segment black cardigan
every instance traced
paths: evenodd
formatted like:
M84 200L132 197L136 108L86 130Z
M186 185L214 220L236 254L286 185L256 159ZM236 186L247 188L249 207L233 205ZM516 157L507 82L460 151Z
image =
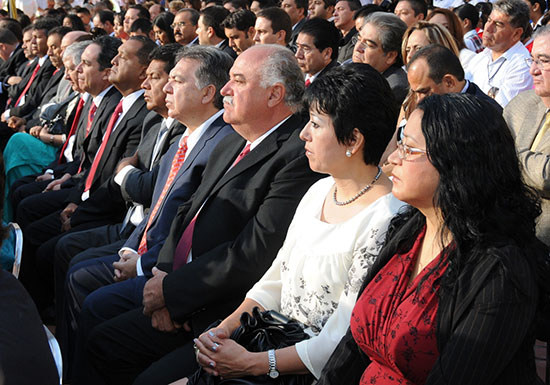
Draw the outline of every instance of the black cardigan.
M425 385L444 384L485 384L513 385L544 384L536 374L533 349L534 339L534 319L537 306L538 291L532 266L516 246L505 245L496 249L494 255L481 259L477 264L463 267L451 294L441 293L437 316L436 335L440 354L427 379ZM323 370L317 385L358 384L362 374L370 362L368 358L356 344L349 328L347 333L342 339ZM366 278L359 295L393 255L386 255L377 261Z

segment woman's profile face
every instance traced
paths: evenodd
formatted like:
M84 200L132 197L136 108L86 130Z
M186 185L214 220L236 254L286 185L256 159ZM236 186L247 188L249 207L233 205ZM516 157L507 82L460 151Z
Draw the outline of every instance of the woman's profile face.
M426 46L430 44L430 42L427 37L423 30L414 30L409 37L406 46L406 57L407 63L417 51Z
M338 143L334 129L332 120L327 114L318 111L314 107L310 109L310 120L300 133L300 137L305 143L306 155L309 161L310 168L314 171L326 174L334 175L337 170L342 167L345 162L346 146Z
M155 25L154 24L153 28L155 39L159 41L162 44L160 45L165 45L169 43L170 43L168 33L164 30Z
M429 22L431 23L435 23L439 24L443 26L448 30L449 30L449 22L446 16L447 15L445 15L441 13L436 13L430 18Z
M404 136L402 142L398 145L398 149L389 156L389 160L394 166L392 173L394 175L392 192L396 198L420 209L433 207L434 195L439 183L439 174L435 167L430 163L426 154L426 144L424 136L421 129L421 121L423 114L422 110L416 109L411 115L404 130Z

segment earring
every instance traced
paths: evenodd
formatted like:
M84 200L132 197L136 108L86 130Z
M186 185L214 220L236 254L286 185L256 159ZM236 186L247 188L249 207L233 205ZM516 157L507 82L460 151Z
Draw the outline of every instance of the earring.
M352 151L349 149L345 151L347 152L345 153L346 157L350 158L352 155Z

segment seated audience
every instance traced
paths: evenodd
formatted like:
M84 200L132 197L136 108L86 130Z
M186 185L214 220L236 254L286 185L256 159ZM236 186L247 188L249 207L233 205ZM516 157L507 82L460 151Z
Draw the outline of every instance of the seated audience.
M233 59L237 56L235 51L229 46L222 24L223 20L229 15L229 11L220 6L214 6L203 9L200 13L197 32L200 45L209 46L215 46L232 57Z
M253 12L245 9L242 9L229 14L222 23L223 28L228 40L228 45L236 52L237 56L255 44L254 39L255 33L254 24L255 26L256 17Z
M406 30L406 25L396 16L392 14L384 12L374 12L367 16L364 23L359 30L357 43L354 51L354 55L358 56L357 62L360 62L368 64L381 73L388 82L398 103L401 104L406 97L409 87L406 73L402 68L401 47L403 36Z
M290 41L292 26L291 20L287 13L276 7L268 7L256 13L255 34L254 38L255 44L277 44L283 46L287 46Z
M273 351L274 363L268 367L280 374L309 373L317 378L333 350L348 328L353 306L363 279L376 259L389 222L402 205L391 193L391 183L377 165L393 129L398 108L387 84L379 73L365 64L352 64L331 71L327 76L317 81L306 91L305 100L309 107L310 121L301 133L310 166L313 170L330 176L315 183L301 200L289 228L284 244L270 268L248 293L243 303L218 326L202 334L196 343L199 350L198 363L225 378L255 376L267 373L268 352L251 352L228 338L239 325L242 313L258 307L262 310L273 310L302 323L312 331L314 336L295 345ZM192 379L191 384L203 383Z
M192 8L185 8L178 11L174 18L172 26L174 33L175 42L184 46L191 46L199 43L197 34L198 24L200 13L196 10Z
M154 19L152 26L154 34L155 39L160 45L164 45L176 42L174 36L174 32L172 26L173 21L174 23L174 15L168 12L163 12Z
M479 20L479 13L473 5L466 3L457 8L454 9L454 11L461 20L464 33L464 41L466 48L467 48L476 53L480 52L484 49L482 41L476 30Z
M294 52L295 50L295 43L299 33L303 25L307 19L308 14L307 10L308 6L308 0L283 0L279 6L290 16L292 27L292 32L290 40L289 45Z
M534 39L530 62L530 73L534 82L534 89L520 93L504 108L504 117L510 128L514 131L517 150L526 183L537 191L541 198L542 208L542 213L537 222L537 235L545 244L550 245L550 221L549 210L550 206L548 182L549 177L547 160L550 153L550 146L548 141L550 121L548 110L550 106L550 85L549 76L550 64L547 59L550 55L550 27L544 26L538 29Z
M426 2L423 0L400 0L395 7L394 12L405 24L409 27L417 22L421 20L425 20L427 16L428 12L428 8Z
M295 56L302 72L305 74L305 86L307 87L318 78L323 76L329 72L331 68L339 65L337 61L338 46L340 38L337 28L329 22L320 18L315 18L305 22L300 32L296 41L296 51Z
M333 11L334 18L333 22L335 27L340 31L342 39L339 44L339 48L337 60L340 64L351 58L353 53L353 49L357 40L357 31L355 27L354 12L361 8L361 4L359 0L338 0Z
M459 56L462 66L466 68L474 56L475 58L475 53L466 48L464 41L464 32L461 21L455 13L449 9L439 8L434 8L430 13L426 20L432 23L440 24L446 28L454 38L459 50Z
M513 138L501 114L486 101L471 94L431 95L423 100L408 120L403 139L389 161L394 165L393 194L411 205L393 220L384 246L377 261L366 278L352 314L350 327L321 374L319 385L342 383L365 384L380 383L390 376L395 382L425 384L450 383L511 384L542 384L536 373L533 345L535 340L535 318L538 304L537 259L547 257L547 248L535 238L535 222L540 212L540 202L532 190L523 183Z
M201 182L192 199L180 206L165 242L158 255L158 262L143 290L143 302L138 302L137 308L94 327L87 341L90 360L106 382L115 384L134 382L139 384L166 383L190 375L196 368L192 339L202 333L213 320L226 317L238 306L245 294L270 266L283 242L286 231L301 197L320 176L309 169L303 146L298 136L305 122L301 113L294 113L300 105L304 87L302 74L290 50L274 45L263 45L249 48L236 59L230 73L230 80L221 91L224 96L224 120L232 125L236 132L225 137L212 153ZM138 341L134 337L136 332L146 337ZM184 321L189 328L178 328ZM125 369L119 370L123 361Z
M467 78L473 81L486 93L504 107L519 92L533 88L533 82L524 59L529 58L529 53L521 41L523 35L529 21L529 9L523 0L499 0L494 4L493 9L483 31L483 45L487 48L473 59L465 69Z

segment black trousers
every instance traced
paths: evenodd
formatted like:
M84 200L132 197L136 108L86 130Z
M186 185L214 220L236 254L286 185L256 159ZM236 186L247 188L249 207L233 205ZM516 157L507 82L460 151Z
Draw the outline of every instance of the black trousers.
M117 317L100 325L93 330L87 342L89 357L91 363L103 378L104 383L111 384L134 384L145 385L166 384L191 375L198 368L193 349L193 333L180 329L174 333L161 332L153 328L151 324L151 318L143 314L143 308L138 308ZM84 384L88 383L80 379L74 384Z

